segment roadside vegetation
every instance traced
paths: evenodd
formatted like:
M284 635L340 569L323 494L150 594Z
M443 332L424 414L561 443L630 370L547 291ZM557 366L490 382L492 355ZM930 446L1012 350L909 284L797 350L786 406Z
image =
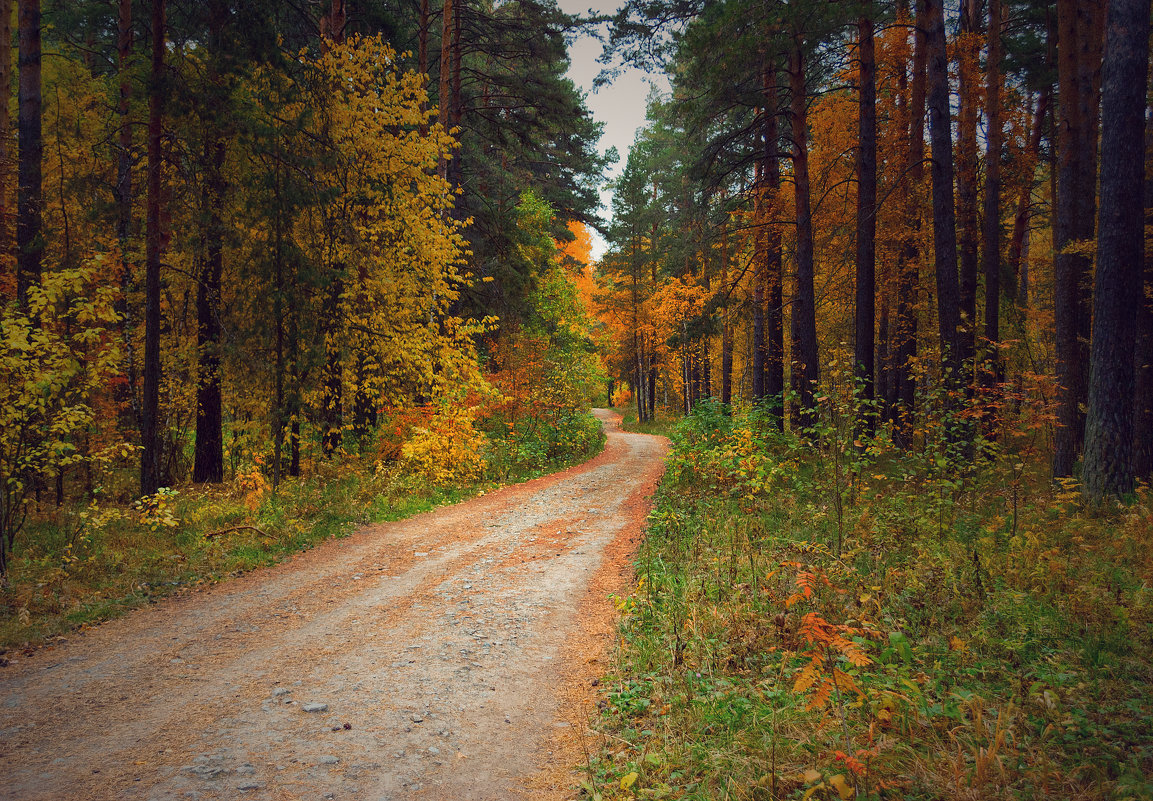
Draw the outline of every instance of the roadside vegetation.
M583 796L596 799L1153 798L1153 564L1149 549L1153 496L1143 487L1123 505L1087 506L1073 481L1054 483L1038 455L1045 426L1006 426L996 441L977 437L973 450L949 434L964 419L925 411L915 423L915 447L897 450L883 434L864 443L854 435L850 403L832 393L821 396L821 416L799 436L782 433L760 405L731 410L711 400L700 403L674 430L672 454L638 559L636 591L617 602L623 614L615 671L603 680L598 748L589 756Z
M399 519L581 462L601 450L605 438L592 415L570 411L518 417L518 430L528 432L522 439L509 438L508 409L479 422L470 439L462 440L457 426L425 410L407 411L382 422L378 437L340 459L317 459L301 478L286 478L274 493L268 471L260 464L237 469L231 481L211 486L183 485L127 504L133 477L126 471L109 471L90 501L64 505L44 504L29 523L12 556L9 585L0 608L0 661L8 649L33 647L76 628L107 619L162 597L274 563L326 540L347 536L363 524ZM534 427L525 420L540 417Z

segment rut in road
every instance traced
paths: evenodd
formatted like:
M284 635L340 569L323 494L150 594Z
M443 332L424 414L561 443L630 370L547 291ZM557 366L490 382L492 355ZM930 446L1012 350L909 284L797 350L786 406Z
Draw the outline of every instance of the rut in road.
M619 431L617 415L597 409L608 436L605 452L579 467L399 522L377 525L211 589L166 601L84 633L0 670L0 799L368 799L449 799L564 798L572 778L567 768L579 758L580 716L573 703L603 666L598 660L612 636L613 609L605 595L625 589L650 496L663 468L664 439Z

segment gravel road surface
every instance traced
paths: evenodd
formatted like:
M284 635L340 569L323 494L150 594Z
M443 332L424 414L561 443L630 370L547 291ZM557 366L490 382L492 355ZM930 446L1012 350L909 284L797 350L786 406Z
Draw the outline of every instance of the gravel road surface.
M321 799L560 799L572 797L572 766L580 761L591 686L613 641L614 608L606 595L628 591L633 554L667 450L663 438L620 432L616 415L598 409L609 438L604 453L579 467L395 523L373 525L268 569L160 603L67 639L0 669L0 799L262 800Z

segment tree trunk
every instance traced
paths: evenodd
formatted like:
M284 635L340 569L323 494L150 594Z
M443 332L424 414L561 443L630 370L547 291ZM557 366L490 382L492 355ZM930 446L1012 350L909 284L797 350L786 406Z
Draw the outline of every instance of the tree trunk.
M986 82L987 146L986 157L986 172L983 203L983 270L985 285L985 322L986 364L982 371L982 378L986 391L986 402L993 402L995 389L1003 380L998 348L1000 337L1001 217L1001 167L1003 134L1001 118L1001 0L989 0L988 47Z
M161 141L165 91L165 0L152 0L152 50L149 92L148 150L145 285L145 330L143 388L141 423L141 495L156 494L161 482L159 423L159 388L161 377L160 348L161 188Z
M732 400L733 337L733 326L727 304L722 310L721 379L721 401L725 404L731 404ZM728 225L727 221L722 223L720 257L721 264L720 271L720 292L731 294L731 290L728 284L729 252Z
M940 345L942 353L942 369L948 389L954 391L968 384L962 373L961 319L957 266L956 221L953 182L953 156L945 30L942 0L927 0L927 101L930 144L935 267Z
M906 162L907 181L903 182L903 215L905 232L898 261L898 273L895 372L896 394L900 405L896 438L906 447L910 444L911 418L915 405L915 383L911 367L917 355L917 302L921 256L917 237L922 225L918 192L923 176L927 49L926 45L927 11L924 0L916 0L914 43L908 112L909 123Z
M764 174L764 163L760 162L755 165L754 188L754 232L752 312L752 351L751 355L752 367L752 396L755 402L761 400L766 394L765 380L766 376L765 296L767 264L768 228L766 209L765 192L763 188Z
M452 83L454 20L454 0L444 0L442 10L442 27L438 90L438 122L446 131L452 127ZM439 161L438 170L440 176L447 179L449 175L449 160L442 154Z
M17 274L17 296L20 307L27 309L28 289L40 280L44 240L42 228L43 197L42 192L42 152L43 146L41 126L42 106L41 73L41 19L40 0L18 0L19 51L18 144L18 181L16 238Z
M1089 294L1090 259L1086 250L1093 237L1096 189L1097 99L1094 72L1100 63L1100 8L1098 4L1067 0L1057 0L1058 51L1057 194L1054 229L1056 249L1054 289L1055 355L1059 388L1053 472L1055 477L1071 476L1083 442L1084 426L1083 407L1087 400L1090 311Z
M299 312L297 307L298 289L295 281L292 282L288 299L289 328L288 333L288 363L292 387L288 394L286 410L289 422L289 475L293 477L301 476L300 457L300 418L303 410L301 385Z
M322 450L327 455L331 455L341 447L343 440L343 352L342 342L343 326L342 296L344 292L343 265L333 265L333 274L324 303L324 312L326 323L324 336L325 358L322 381Z
M876 419L869 407L875 396L875 345L874 341L876 282L875 277L876 235L877 160L876 121L876 69L872 19L862 16L858 21L858 35L859 143L856 168L858 184L856 216L856 252L854 376L857 380L863 405L858 422L858 430L872 434Z
M1008 246L1005 291L1007 299L1011 301L1015 317L1020 318L1027 307L1027 292L1022 292L1025 246L1029 228L1032 204L1033 178L1038 160L1044 129L1044 121L1050 106L1050 93L1046 90L1039 97L1033 118L1030 136L1022 157L1026 165L1027 176L1021 188L1014 217L1013 227Z
M224 83L218 67L223 54L223 36L229 13L227 6L218 0L209 3L208 53L206 73L210 104L203 117L205 180L204 186L205 256L197 292L198 345L197 412L193 480L197 483L221 482L224 478L220 362L221 337L220 312L223 255L225 187L224 169L226 144L222 128L227 107Z
M1100 205L1094 290L1094 307L1089 391L1082 481L1085 494L1095 501L1133 491L1134 354L1137 316L1143 291L1144 206L1133 201L1142 194L1144 177L1144 124L1149 48L1150 0L1110 0L1102 88Z
M14 0L0 0L0 251L8 252L11 246L9 223L11 217L10 198L7 192L12 157L11 144L11 124L10 107L12 79L11 70L12 19L14 7Z
M343 337L345 333L344 298L344 264L335 263L331 265L332 274L324 301L322 330L324 343L325 361L322 372L322 396L320 413L322 433L322 450L325 455L330 455L340 449L343 443L343 366L344 362ZM330 10L321 26L321 47L327 47L329 39L335 44L343 44L346 19L346 10L344 0L331 0Z
M959 272L958 285L961 322L959 361L968 369L975 351L977 275L978 263L978 199L977 180L978 158L977 132L978 110L978 81L980 38L978 33L980 10L977 0L961 0L960 35L957 46L959 83L957 184ZM966 391L971 389L966 383Z
M814 253L807 140L807 100L802 36L797 32L790 57L791 121L792 126L796 222L796 277L791 321L792 343L792 387L799 400L799 408L794 416L794 423L802 427L810 425L815 407L815 391L819 376L816 329L814 279Z
M430 13L429 0L420 0L418 23L418 70L426 87L428 82L429 58L428 38L430 23ZM421 137L427 136L428 126L426 122L422 121L419 127ZM427 109L427 94L421 105L422 111Z
M1133 464L1135 476L1146 480L1153 475L1153 248L1145 248L1143 255L1143 282L1138 313L1135 352L1134 440ZM1144 222L1147 230L1153 223L1153 141L1153 123L1146 121L1145 144Z
M205 149L205 255L198 284L197 299L197 333L198 361L196 433L193 478L195 483L210 483L223 481L222 402L220 376L220 340L221 330L219 318L223 264L223 222L225 145L219 129L219 120L214 118L207 123Z
M117 35L118 105L119 126L117 150L117 174L115 192L117 211L117 235L121 258L121 296L118 306L121 338L124 345L124 368L126 381L120 399L131 411L131 423L139 431L141 423L141 412L138 391L137 361L134 347L135 311L130 301L133 284L133 266L129 260L133 197L132 176L132 123L130 115L131 81L131 53L133 45L132 10L131 0L119 0Z

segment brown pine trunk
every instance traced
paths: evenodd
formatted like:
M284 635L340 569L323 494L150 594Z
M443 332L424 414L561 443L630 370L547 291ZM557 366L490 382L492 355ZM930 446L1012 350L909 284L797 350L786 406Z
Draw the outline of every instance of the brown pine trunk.
M322 452L328 456L339 450L343 443L343 384L344 288L345 265L337 263L330 266L332 273L323 306L324 320L322 326L325 355L325 362L322 372L322 399L321 404ZM343 44L346 16L344 0L331 0L330 10L321 25L321 47L326 47L329 40L336 44Z
M16 233L17 281L17 297L20 308L27 308L29 288L40 281L42 255L44 247L42 227L43 198L42 191L42 166L43 146L41 126L42 102L41 77L41 21L40 0L18 0L19 51L18 144L18 180Z
M222 129L225 98L218 62L223 55L223 34L229 13L227 7L217 0L209 5L208 61L206 73L209 90L214 96L203 121L205 138L204 149L205 180L203 198L205 227L204 231L205 253L197 292L198 346L197 407L193 481L197 483L221 482L224 478L223 461L222 406L220 371L220 309L223 256L225 186L224 169L226 146Z
M798 406L793 415L794 426L800 428L810 424L815 406L815 392L819 376L815 310L813 226L811 213L807 139L807 102L803 40L797 32L790 55L790 103L793 146L795 210L796 218L796 264L795 287L791 319L792 347L792 388L798 399Z
M152 0L152 50L149 95L145 286L145 331L143 385L141 424L141 494L146 495L155 494L161 483L159 424L159 388L161 376L160 351L161 186L162 170L161 145L165 90L165 0Z
M1055 351L1059 389L1053 472L1055 477L1071 476L1084 439L1084 409L1088 396L1088 377L1090 321L1089 273L1091 260L1085 250L1094 234L1096 186L1097 112L1097 89L1095 72L1100 64L1101 8L1098 3L1057 0L1058 49L1057 194L1055 225L1056 250L1054 289Z
M908 131L906 164L907 180L902 183L905 235L901 245L897 271L897 303L895 371L896 394L899 402L897 437L904 446L910 444L911 418L915 405L915 383L910 366L917 355L917 302L921 256L917 238L922 224L918 193L923 177L927 50L926 46L927 14L924 0L916 0L913 53L908 106Z
M324 304L326 324L324 335L325 363L322 373L322 451L329 456L341 447L343 440L343 350L342 343L343 327L342 296L344 292L343 265L333 265L333 273Z
M754 234L752 312L752 363L751 368L752 396L755 402L765 397L766 360L765 323L765 299L768 240L768 228L764 184L764 162L759 162L755 165L754 188Z
M1135 353L1134 442L1133 464L1135 477L1147 479L1153 475L1153 248L1145 248L1143 255L1143 283L1138 312ZM1147 231L1153 224L1153 125L1147 121L1145 135L1145 147L1144 220Z
M1085 494L1092 500L1121 496L1133 490L1134 354L1138 313L1143 289L1144 206L1133 201L1144 192L1144 118L1148 69L1150 0L1110 0L1102 87L1100 204L1093 300L1093 323L1089 393L1082 481Z
M11 217L10 198L7 193L8 179L12 157L11 144L11 122L10 109L12 74L11 70L12 19L14 7L14 0L0 0L0 251L8 252L11 246L9 223Z
M778 115L778 71L773 63L765 72L763 92L765 98L766 118L764 122L762 172L765 195L765 253L766 309L764 341L765 354L764 373L764 393L772 404L774 418L779 429L783 430L784 365L785 361L784 344L783 267L781 229L776 219L780 210L779 196L781 179L780 170L780 137Z
M418 71L427 87L429 64L429 55L428 41L430 21L430 15L429 0L420 0L420 6L418 22ZM428 124L422 121L419 128L422 137L428 134ZM427 109L427 96L421 103L422 111Z
M858 422L858 429L870 434L875 428L875 418L870 407L875 395L875 354L876 236L877 162L876 120L876 69L872 19L862 16L858 21L858 83L859 95L858 148L856 170L858 183L856 217L856 252L854 373L860 392L860 399L864 402Z
M962 372L961 317L957 267L956 219L953 184L953 156L945 30L942 0L927 0L927 104L930 145L935 268L940 345L942 353L942 368L948 388L954 392L967 384Z
M133 266L129 261L132 214L132 122L129 114L131 93L130 61L133 44L132 13L132 0L118 0L117 52L119 129L117 143L117 175L115 191L117 210L117 236L121 254L121 298L118 305L120 315L121 337L125 350L125 374L126 382L121 399L132 412L132 422L138 430L141 424L141 411L138 393L137 359L134 348L135 310L129 299L133 286Z
M454 46L453 39L455 28L453 17L455 0L444 0L442 11L442 26L438 89L438 122L446 130L452 127L452 84L453 52ZM438 171L441 176L447 179L449 175L449 161L443 154L439 162Z
M427 81L428 67L428 40L430 16L429 0L420 0L420 7L418 23L418 71Z
M959 84L958 133L958 160L956 173L957 193L959 272L958 283L961 324L959 361L968 368L975 351L977 275L978 265L978 198L977 179L978 157L977 132L978 109L979 9L977 0L961 0L960 35L957 47Z
M721 401L725 404L731 404L732 400L733 337L733 328L729 311L726 305L722 310L721 377ZM721 232L720 267L720 293L732 294L728 283L729 253L728 227L727 221L722 224Z
M225 144L220 134L217 120L211 120L206 131L205 154L206 173L204 194L205 216L205 254L197 290L198 348L197 410L193 481L197 483L219 482L223 480L222 402L220 376L220 343L221 329L219 320L223 261L223 221Z
M1001 0L989 0L989 8L986 89L987 140L985 189L983 201L983 270L985 285L985 320L984 337L986 350L985 365L981 373L988 403L995 401L994 392L1004 378L998 348L1000 336L1001 218L1001 166L1003 134L1001 116ZM987 428L995 422L988 419Z

